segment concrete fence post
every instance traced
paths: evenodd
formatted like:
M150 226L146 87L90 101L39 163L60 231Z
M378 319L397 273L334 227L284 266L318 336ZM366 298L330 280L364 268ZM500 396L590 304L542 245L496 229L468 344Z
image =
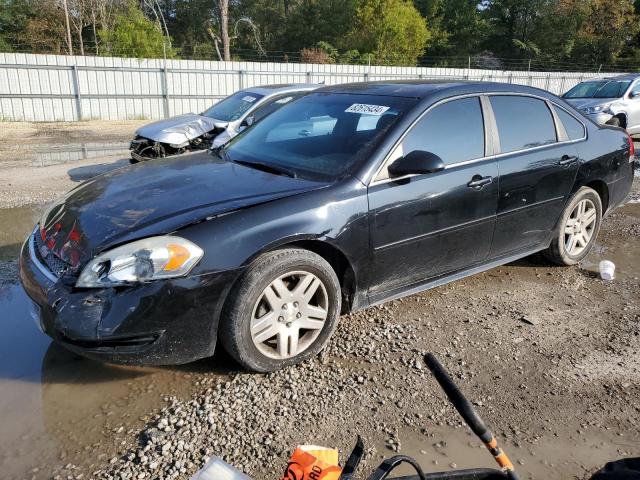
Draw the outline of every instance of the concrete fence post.
M80 89L79 77L78 72L78 68L75 63L72 67L72 72L73 92L75 97L76 111L77 118L79 121L83 121L82 103L82 99Z

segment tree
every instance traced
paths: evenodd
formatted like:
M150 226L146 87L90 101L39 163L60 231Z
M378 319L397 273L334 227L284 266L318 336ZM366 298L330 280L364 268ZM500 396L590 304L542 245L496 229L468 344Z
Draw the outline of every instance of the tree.
M231 61L230 47L229 24L229 0L219 0L220 18L220 27L225 61Z
M586 19L580 27L576 35L575 46L572 51L572 57L582 62L611 63L615 61L623 50L628 42L639 32L638 17L634 15L634 6L630 1L610 0L589 0Z
M553 10L553 6L557 0L484 0L482 3L484 16L492 33L486 38L486 49L495 52L500 56L508 58L531 58L532 54L540 51L536 43L537 35L546 15Z
M358 0L353 27L347 36L349 47L363 53L371 54L373 62L386 64L407 65L415 64L426 48L430 35L425 20L411 3L404 0Z
M99 53L103 56L127 56L139 58L156 58L164 56L173 57L175 53L166 43L165 37L159 27L153 22L146 18L142 12L132 4L128 4L128 9L114 16L112 29L100 28L98 36L104 47Z
M30 4L25 0L0 0L0 51L9 52L24 45L24 32L29 21L33 16Z
M287 22L286 30L282 39L280 50L291 51L298 51L303 48L313 47L319 42L323 41L335 46L339 49L350 49L345 33L350 31L353 27L355 19L357 0L304 0L295 6L290 6L289 14L286 18Z
M469 56L481 51L483 42L487 34L486 22L478 9L479 2L475 0L414 0L414 4L426 20L432 35L427 53L431 55L448 56Z

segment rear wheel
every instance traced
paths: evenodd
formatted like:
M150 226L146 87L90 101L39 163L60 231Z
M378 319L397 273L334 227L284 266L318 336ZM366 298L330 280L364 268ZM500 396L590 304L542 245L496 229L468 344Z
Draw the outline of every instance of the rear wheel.
M562 265L574 265L584 258L589 252L595 243L602 219L602 205L600 197L596 191L588 187L582 187L572 197L566 207L558 224L551 244L548 249L544 252L546 257L553 262Z
M229 301L224 310L219 336L224 347L238 362L248 369L261 372L273 371L292 364L298 363L315 355L326 345L337 324L341 305L340 285L333 269L323 258L309 251L300 249L283 249L260 256L247 270L230 294Z

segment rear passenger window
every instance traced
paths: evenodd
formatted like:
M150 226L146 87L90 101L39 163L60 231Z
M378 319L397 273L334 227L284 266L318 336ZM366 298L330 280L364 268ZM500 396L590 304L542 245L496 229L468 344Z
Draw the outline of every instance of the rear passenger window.
M500 140L501 152L506 153L536 147L557 142L555 126L552 115L545 101L533 98L514 96L491 96L490 99L496 120Z
M584 128L583 124L561 108L555 108L559 118L563 125L568 136L570 140L578 140L584 138L585 134Z
M435 107L420 120L409 132L402 143L402 150L405 155L415 150L421 150L430 152L439 156L445 164L452 164L464 161L483 157L485 149L483 117L479 98L475 97L450 101Z

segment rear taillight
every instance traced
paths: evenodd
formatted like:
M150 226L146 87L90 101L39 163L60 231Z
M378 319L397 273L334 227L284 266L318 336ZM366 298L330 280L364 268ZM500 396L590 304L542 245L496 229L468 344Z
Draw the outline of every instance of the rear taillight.
M633 140L631 136L627 133L627 135L629 142L629 161L630 163L634 162L635 158L635 148Z

